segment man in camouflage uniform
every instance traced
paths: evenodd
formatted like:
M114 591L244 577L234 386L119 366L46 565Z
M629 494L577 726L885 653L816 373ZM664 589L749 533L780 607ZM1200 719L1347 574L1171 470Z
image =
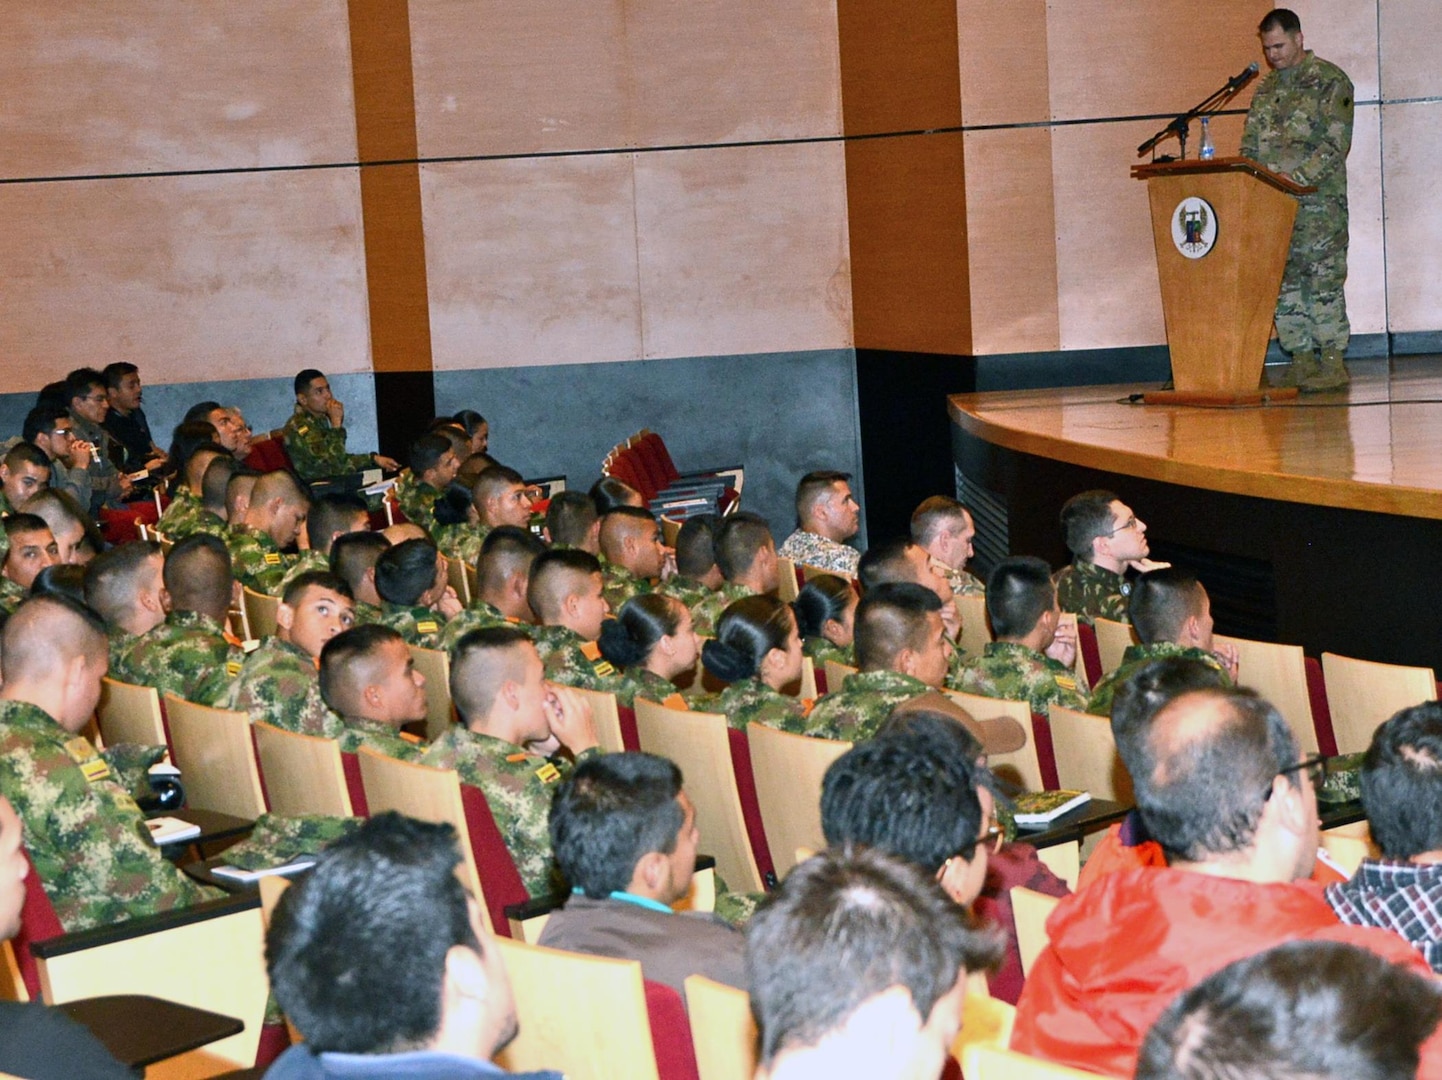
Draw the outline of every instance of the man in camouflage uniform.
M619 611L621 605L634 596L651 592L660 576L669 552L662 542L660 526L649 511L635 507L617 507L603 517L601 532L601 553L603 557L603 593L611 610Z
M28 513L15 513L3 519L3 527L8 544L3 563L0 567L0 609L11 614L27 596L36 576L46 567L59 562L58 547L48 526L42 518Z
M484 541L491 529L507 526L528 530L532 509L531 490L517 471L501 465L490 465L477 476L471 486L471 502L477 521L437 527L435 536L438 545L448 557L473 565L478 558Z
M1143 572L1169 565L1148 559L1149 551L1145 523L1111 491L1090 490L1072 497L1062 508L1060 519L1066 545L1073 555L1072 563L1054 574L1060 608L1090 625L1097 617L1127 622L1127 600L1132 588L1125 575L1129 570Z
M93 714L106 668L104 627L91 612L63 598L49 597L28 601L10 620L4 631L5 683L0 692L0 792L10 800L23 821L27 850L64 931L72 932L187 906L221 895L193 883L163 858L150 841L142 813L89 741L78 734Z
M283 550L293 544L305 522L309 507L309 495L288 472L277 471L262 475L256 480L249 504L239 522L232 522L227 541L231 552L233 573L245 586L268 595L281 595L281 584L295 557L283 554Z
M376 589L382 601L382 612L379 622L397 631L409 644L431 649L439 648L443 629L449 618L460 613L462 604L448 583L448 570L445 558L429 539L405 540L385 551L376 563L375 574Z
M1092 693L1089 711L1097 715L1110 716L1112 702L1118 687L1149 662L1177 656L1198 661L1219 672L1228 686L1235 683L1239 673L1236 646L1215 647L1209 597L1200 582L1189 572L1176 567L1168 567L1143 574L1136 582L1129 603L1131 620L1141 644L1127 646L1120 666L1101 680Z
M862 555L858 563L857 576L864 592L881 584L912 583L932 591L941 603L941 616L948 640L952 647L948 661L948 682L954 682L959 676L965 655L958 643L961 627L961 618L946 576L933 565L933 561L924 549L904 537L897 537L875 545Z
M1349 232L1346 161L1352 138L1354 102L1353 83L1340 68L1305 49L1299 18L1292 11L1279 8L1267 13L1258 29L1270 72L1260 81L1248 113L1241 144L1241 154L1316 191L1300 198L1275 316L1281 346L1293 359L1280 384L1299 386L1304 392L1341 389L1349 382L1343 360L1350 335L1345 300Z
M345 533L332 543L330 562L332 571L348 584L355 599L355 625L367 625L380 622L383 613L381 609L382 601L375 588L375 567L380 557L392 544L382 532Z
M201 483L201 505L199 511L186 524L181 532L163 534L173 542L195 533L205 533L224 539L229 530L228 522L227 497L231 480L241 467L234 457L229 455L216 455L206 467Z
M598 555L600 521L596 504L587 493L575 491L562 491L552 495L546 514L542 537L551 545L560 549L572 548Z
M708 592L692 610L693 628L700 636L714 636L716 625L726 608L737 600L753 595L774 593L778 589L779 562L773 538L765 518L746 512L737 512L724 520L716 530L713 545L715 561L724 581L718 588Z
M11 515L33 495L49 487L53 467L44 452L31 443L21 440L9 448L0 464L0 517Z
M859 529L859 507L849 487L849 474L829 470L807 473L799 482L796 495L796 509L799 526L780 546L778 554L796 563L816 567L848 577L856 577L859 552L844 542L855 536Z
M982 596L986 592L983 583L965 568L973 553L974 521L970 511L958 501L945 495L926 498L913 512L910 527L912 541L926 551L931 561L931 566L946 578L954 596Z
M435 503L454 479L460 466L460 460L452 449L450 439L438 432L428 432L417 438L411 445L409 453L410 468L397 477L395 491L397 505L408 520L420 526L433 536L436 532Z
M715 536L721 522L715 514L700 514L687 519L682 524L676 539L675 557L677 573L657 586L656 591L679 599L693 614L698 605L721 587L724 579L715 557Z
M1002 560L991 574L986 591L988 613L997 639L987 644L983 657L968 660L951 688L992 698L1028 701L1032 712L1045 715L1052 704L1084 712L1089 700L1074 671L1077 643L1074 619L1063 619L1047 563L1031 557L1015 557Z
M176 544L164 562L164 583L170 607L164 622L134 640L113 662L111 674L122 681L155 688L162 696L168 693L199 704L215 707L227 699L233 682L241 672L245 656L239 642L224 629L234 585L228 553L224 543L210 534L197 533Z
M613 694L620 685L615 668L601 656L597 641L602 623L610 612L602 591L602 571L597 559L584 551L551 549L534 559L527 584L529 602L541 623L531 634L545 668L546 677L555 683Z
M292 583L277 610L277 636L266 638L246 659L226 701L225 708L249 713L253 722L264 722L291 732L333 738L341 735L341 719L327 706L320 693L317 662L325 642L353 625L353 601L346 583L327 573L312 573Z
M370 530L369 513L364 502L355 495L327 494L314 502L308 512L304 528L306 547L299 551L281 582L281 593L297 577L306 572L330 570L330 553L336 537L350 533Z
M589 705L571 690L545 682L543 665L534 645L519 630L489 627L468 637L452 663L452 689L461 723L445 733L423 757L424 765L457 769L462 782L481 789L527 891L534 897L554 892L559 885L549 839L548 816L554 785L568 775L574 762L600 752ZM571 760L557 755L568 750Z
M396 632L380 625L356 626L332 638L321 651L319 682L322 698L345 724L337 739L343 752L355 753L364 745L398 760L418 761L426 750L421 740L401 730L405 724L426 719L425 677L416 668L409 648Z
M897 705L943 685L952 648L941 618L942 603L933 591L912 583L879 584L867 590L858 606L855 619L855 647L860 672L847 677L841 688L820 698L807 719L806 735L858 742L872 737Z
M136 540L120 545L99 554L87 567L84 583L85 602L106 622L110 640L110 668L117 678L126 678L115 673L118 661L138 638L163 622L165 617L162 593L163 557L159 543Z
M325 375L314 369L306 369L297 374L294 383L296 402L294 413L284 426L282 438L286 450L297 473L307 481L342 475L376 467L397 471L400 465L393 459L377 453L353 455L346 452L345 405L333 397Z
M160 517L156 527L169 540L179 540L198 530L202 522L209 525L204 497L204 477L210 465L217 459L231 459L224 447L217 442L206 442L195 448L185 462L181 483L173 489L170 503Z
M477 565L477 593L470 606L448 620L442 632L439 647L447 651L453 650L457 642L469 631L487 626L513 626L529 634L534 629L532 612L528 600L528 586L530 569L536 558L547 549L528 529L504 525L491 530L483 543Z

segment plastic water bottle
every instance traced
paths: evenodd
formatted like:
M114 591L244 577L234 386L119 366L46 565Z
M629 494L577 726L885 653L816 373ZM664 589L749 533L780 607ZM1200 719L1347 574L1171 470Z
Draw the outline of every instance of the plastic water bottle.
M1205 161L1215 159L1215 147L1210 134L1208 117L1201 117L1201 135L1199 151L1199 158Z

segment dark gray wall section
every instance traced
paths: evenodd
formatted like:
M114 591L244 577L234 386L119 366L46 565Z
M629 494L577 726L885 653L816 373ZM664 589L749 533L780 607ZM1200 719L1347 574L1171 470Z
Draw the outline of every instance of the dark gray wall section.
M856 493L864 506L854 351L847 349L784 353L440 372L436 377L436 407L442 414L472 407L487 417L491 432L490 453L530 477L566 474L569 487L586 489L598 478L603 457L619 441L646 426L661 435L681 471L741 463L747 467L742 506L766 516L779 541L794 528L794 488L799 476L812 469L831 468L853 473Z

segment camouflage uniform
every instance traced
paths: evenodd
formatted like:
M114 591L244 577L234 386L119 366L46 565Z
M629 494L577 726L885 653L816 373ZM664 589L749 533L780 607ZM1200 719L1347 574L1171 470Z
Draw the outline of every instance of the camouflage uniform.
M1318 348L1345 351L1350 335L1344 297L1349 233L1346 159L1351 145L1354 107L1353 84L1339 67L1317 57L1308 49L1297 65L1270 72L1260 81L1248 113L1241 144L1241 153L1318 191L1301 197L1274 319L1282 348L1293 355Z
M983 582L966 570L958 570L933 556L928 560L931 568L941 573L947 580L954 596L985 596L985 586Z
M189 534L191 524L203 508L201 500L190 492L187 487L181 486L173 490L169 503L157 521L156 527L166 538L177 539Z
M548 825L553 786L568 776L573 766L563 758L546 759L528 752L511 743L455 725L437 740L421 760L424 765L457 771L462 782L481 789L528 893L535 898L556 891L560 884L551 849ZM594 748L579 755L578 761L600 752Z
M294 580L304 573L316 571L330 571L329 557L309 547L290 558L290 563L277 587L276 595L283 596L286 589Z
M364 601L356 600L355 604L353 625L357 626L381 623L383 615L382 609Z
M383 601L380 623L398 632L408 645L414 645L430 649L439 649L443 630L446 625L446 616L429 607L404 605Z
M484 601L476 601L445 624L437 647L448 652L453 651L461 637L473 630L498 626L506 626L521 630L529 634L535 629L534 625L507 617L496 606Z
M777 553L781 557L790 559L795 563L815 567L848 577L856 577L860 553L857 549L811 532L797 528L779 547Z
M692 609L693 629L699 636L715 637L717 623L727 607L738 600L754 595L754 591L743 585L727 581L723 583L719 589L710 593Z
M795 734L812 734L806 719L813 702L787 696L769 687L758 678L753 677L733 683L719 694L699 699L692 703L695 711L724 714L730 727L743 731L752 722Z
M545 666L545 677L549 680L563 685L601 692L616 693L623 683L614 667L602 657L596 642L586 641L569 628L558 626L537 627L534 639Z
M0 518L7 517L15 513L17 511L2 491L0 491Z
M847 677L839 691L831 692L819 699L807 719L804 735L857 742L872 738L898 705L933 689L912 676L889 670L854 673Z
M369 747L389 757L404 761L419 761L428 749L421 740L407 734L392 726L368 719L348 717L343 719L343 727L337 737L340 750L344 753L356 753L363 747Z
M831 661L852 667L856 666L853 646L839 646L820 635L806 638L803 643L803 655L811 657L817 669L823 669L826 662Z
M1122 576L1100 567L1088 560L1074 558L1073 563L1053 574L1059 605L1063 611L1076 614L1080 620L1090 624L1098 617L1128 623L1127 605L1132 585Z
M23 822L26 848L64 931L72 932L194 904L221 896L192 882L166 861L152 844L141 813L131 796L116 782L88 739L68 734L44 711L26 702L0 701L0 793L9 798Z
M345 449L346 429L333 427L327 415L314 416L297 403L292 416L286 423L282 431L282 440L296 472L306 481L341 475L373 468L374 464L370 456L348 454Z
M660 675L640 666L622 670L616 677L617 686L614 692L619 705L633 709L636 697L673 707L686 708L685 702L674 683Z
M29 591L7 577L0 575L0 610L12 615L18 607L29 595Z
M276 637L267 637L246 659L225 703L225 708L247 712L253 722L264 722L288 731L329 738L338 738L344 727L340 717L330 710L321 697L317 667L314 659L297 646Z
M132 634L118 627L108 628L108 674L123 681L133 681L117 673L120 660L126 652L138 639L140 635Z
M433 535L437 527L434 511L435 503L442 493L430 484L417 478L408 468L396 478L394 494L398 507L409 521L421 527Z
M199 704L217 708L228 696L232 683L241 671L245 658L244 651L226 637L223 626L208 616L198 612L177 610L170 613L164 622L147 633L131 640L118 656L112 658L111 675L126 682L153 687L162 695L169 693Z
M222 540L226 539L229 529L227 521L212 511L202 507L194 517L185 523L185 529L177 536L167 533L167 538L173 540L179 540L191 535L202 534L214 535Z
M1230 680L1221 662L1211 653L1197 647L1186 647L1170 642L1157 642L1150 645L1136 644L1128 646L1123 655L1122 662L1116 670L1102 678L1092 692L1088 712L1109 717L1114 696L1119 686L1146 664L1155 660L1178 657L1199 661L1222 673L1229 686Z
M615 563L609 563L603 575L603 595L609 605L612 612L618 612L624 603L635 596L652 592L654 587L650 581L642 578L625 568Z
M238 526L232 528L226 538L232 561L234 577L253 590L273 596L279 596L281 583L292 563L294 557L284 555L268 533Z
M431 530L438 549L450 559L472 567L476 564L484 540L491 530L489 526L466 522L454 524L437 525Z
M693 609L712 594L712 590L695 578L679 575L675 575L656 586L654 591L677 599L689 609Z
M947 684L953 689L992 698L1028 701L1034 713L1045 714L1052 704L1084 712L1089 699L1078 685L1074 672L1053 658L1015 642L991 642L986 645L983 656L969 661L964 665L960 678Z

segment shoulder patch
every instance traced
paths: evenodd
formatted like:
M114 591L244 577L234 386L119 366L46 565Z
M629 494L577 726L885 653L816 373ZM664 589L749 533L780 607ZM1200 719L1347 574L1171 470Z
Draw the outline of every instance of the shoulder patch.
M279 565L282 561L282 557L277 553L271 552L266 552L263 557L266 564L271 565Z
M594 663L601 658L599 646L597 642L591 641L582 643L580 647L582 653L586 659Z
M225 666L226 673L232 677L238 676L242 669L242 664L237 661L228 661Z
M104 759L98 756L88 761L78 764L88 782L92 783L109 778L112 772Z
M560 779L560 772L555 765L548 761L541 768L537 769L535 775L544 784L550 784L555 782Z
M439 628L439 624L434 620L417 621L416 628L418 633L425 634L434 634L438 632Z
M1060 687L1067 690L1077 690L1077 685L1076 680L1069 676L1063 676L1059 675L1054 678L1055 683Z

